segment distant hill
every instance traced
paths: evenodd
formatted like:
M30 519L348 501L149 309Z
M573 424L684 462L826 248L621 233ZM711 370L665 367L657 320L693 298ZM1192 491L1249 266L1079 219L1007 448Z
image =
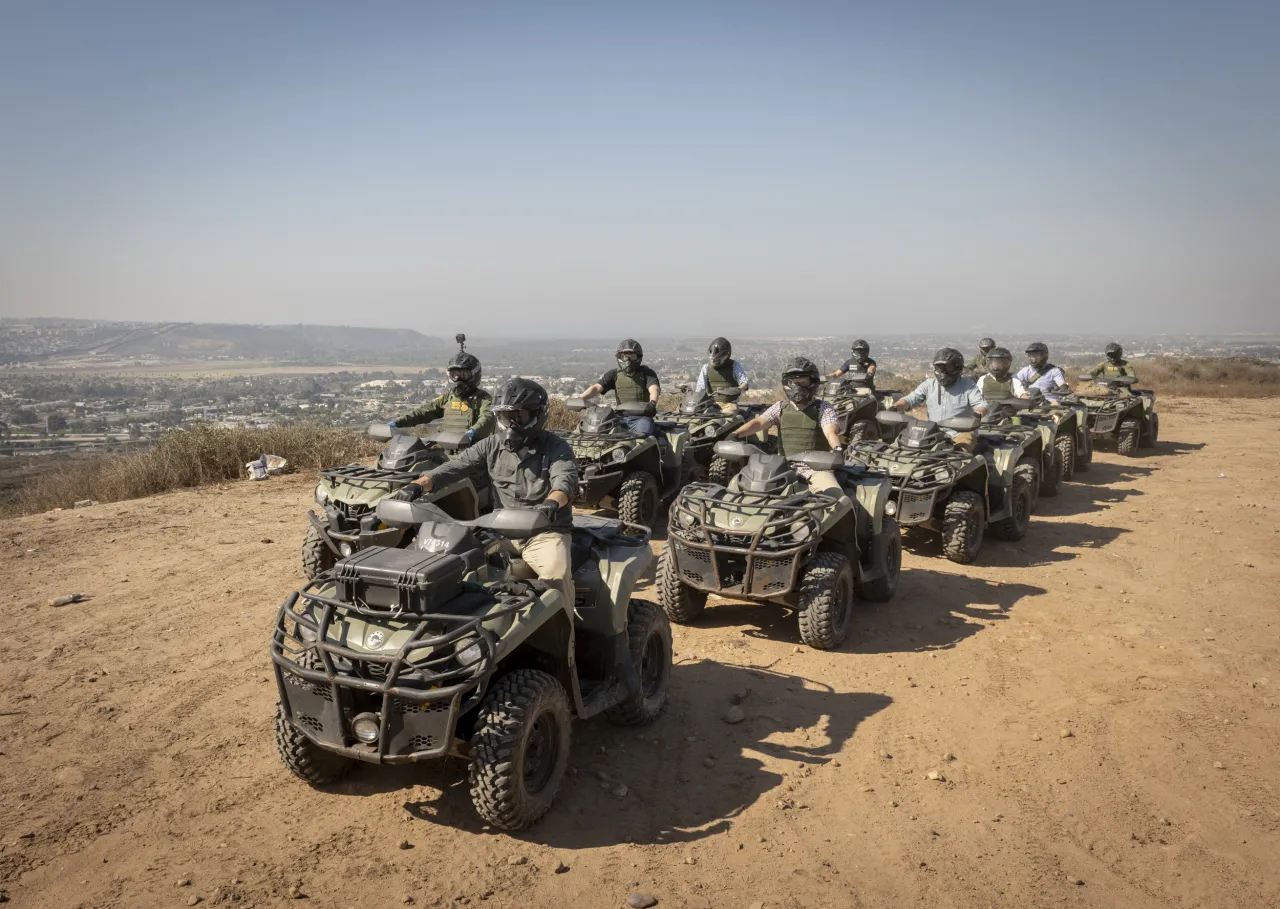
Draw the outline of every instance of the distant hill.
M447 347L441 339L410 330L308 325L249 325L201 323L116 322L44 318L40 319L0 319L0 363L47 363L65 360L111 360L140 358L170 361L221 359L241 359L287 363L327 363L344 362L385 363L435 356Z

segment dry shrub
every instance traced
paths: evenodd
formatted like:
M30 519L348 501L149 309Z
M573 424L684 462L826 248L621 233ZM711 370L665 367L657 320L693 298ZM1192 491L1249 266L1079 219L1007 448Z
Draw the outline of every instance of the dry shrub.
M348 463L377 453L379 443L357 432L310 423L296 423L268 429L224 428L201 424L164 433L153 448L120 455L91 456L69 462L64 470L47 472L25 483L3 510L8 513L34 513L58 507L69 507L77 500L117 501L245 477L245 463L267 453L283 456L295 468L313 469Z
M1161 394L1196 397L1238 397L1245 398L1268 397L1280 394L1280 363L1244 357L1216 358L1181 358L1163 357L1133 362L1141 387L1150 388Z

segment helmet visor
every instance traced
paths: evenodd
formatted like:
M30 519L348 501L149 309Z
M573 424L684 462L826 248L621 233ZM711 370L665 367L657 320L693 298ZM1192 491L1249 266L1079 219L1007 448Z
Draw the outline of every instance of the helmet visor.
M448 371L448 375L450 380L456 383L470 383L472 376L472 370L460 367L451 367Z
M522 408L518 409L510 408L496 411L496 418L498 422L504 429L525 430L534 424L536 417L533 411Z
M988 359L988 366L991 373L999 378L1003 378L1009 374L1012 363L1011 359L1002 357L997 357Z

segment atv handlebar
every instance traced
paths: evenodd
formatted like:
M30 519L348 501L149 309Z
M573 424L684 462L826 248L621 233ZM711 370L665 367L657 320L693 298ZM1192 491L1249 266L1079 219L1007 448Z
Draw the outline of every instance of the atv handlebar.
M728 460L746 460L753 455L764 453L761 449L754 445L734 440L722 440L713 446L713 453Z

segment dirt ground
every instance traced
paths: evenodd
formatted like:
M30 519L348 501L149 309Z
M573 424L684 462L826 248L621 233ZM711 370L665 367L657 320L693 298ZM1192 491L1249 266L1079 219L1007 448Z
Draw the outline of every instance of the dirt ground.
M0 600L10 617L0 638L0 889L15 907L267 906L288 904L294 884L310 906L621 906L633 890L657 897L660 907L976 907L999 906L1268 907L1280 906L1280 670L1276 587L1280 586L1279 401L1165 401L1159 452L1133 461L1108 453L1039 512L1022 544L989 543L976 566L949 564L928 544L910 551L896 601L862 610L855 634L839 653L797 648L796 620L768 607L720 605L701 628L676 628L672 706L656 725L636 731L595 720L575 726L572 771L554 811L529 833L514 837L484 828L470 809L462 764L450 762L392 771L366 768L332 791L315 791L286 773L274 753L267 636L278 602L302 580L297 557L313 486L304 476L225 486L12 521L0 533ZM87 602L53 609L47 599L70 591L94 594ZM721 718L737 693L747 721L729 726Z

